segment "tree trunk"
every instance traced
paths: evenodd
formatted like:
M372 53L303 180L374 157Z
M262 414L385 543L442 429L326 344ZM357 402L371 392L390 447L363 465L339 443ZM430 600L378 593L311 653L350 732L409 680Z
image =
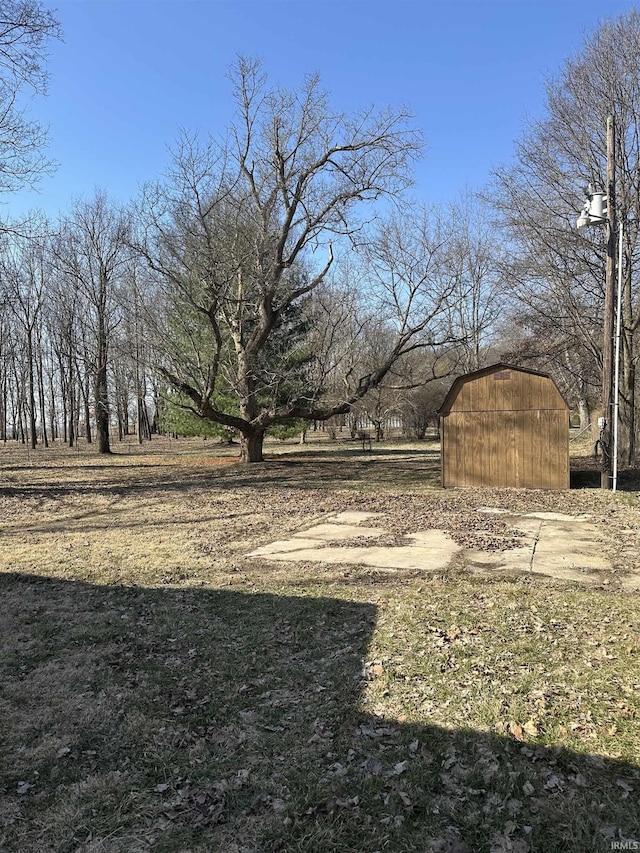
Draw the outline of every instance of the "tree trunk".
M74 420L74 432L76 440L76 446L78 446L78 441L81 434L80 431L80 422L81 400L81 395L79 389L76 389L74 398L75 400L75 407L73 416Z
M145 420L144 401L141 390L139 380L137 379L136 403L137 415L137 420L136 427L138 444L142 445L145 435L146 425Z
M0 396L0 439L5 444L7 440L7 413L8 393L7 378L6 373L2 376Z
M628 346L623 346L622 361L620 377L620 412L619 459L624 466L634 466L636 459L635 424L635 391L636 373L633 355Z
M95 414L98 449L101 454L107 454L111 453L109 433L110 420L108 396L107 355L108 346L107 339L107 334L103 312L98 317L96 374L95 379Z
M68 424L67 419L68 415L67 408L67 399L66 395L63 390L61 397L62 405L62 413L63 435L63 443L67 444L68 438Z
M263 445L265 434L265 430L257 430L249 434L241 434L241 449L240 458L243 463L251 463L264 461L263 454Z
M47 429L46 408L44 382L42 361L41 360L42 357L40 352L37 370L38 380L38 395L41 425L42 440L45 448L49 448Z
M87 445L92 443L91 416L90 407L87 399L84 404L84 412L85 432L85 436Z
M73 355L70 348L68 356L68 438L69 448L73 447L76 441L77 437L75 426L75 410L76 406L75 393L75 379L73 369Z
M581 397L578 401L578 409L580 421L580 430L585 431L590 425L590 412L588 402L585 398Z
M124 425L124 418L122 406L122 399L120 390L116 387L115 397L116 403L116 418L118 426L118 438L120 442L124 439L126 433Z
M106 363L98 369L96 377L95 396L95 410L96 430L98 445L98 449L101 454L111 454L109 434L109 414L108 405L107 374Z
M144 423L143 437L150 441L152 437L152 424L149 416L149 412L147 407L145 398L143 397L142 403L143 425Z
M53 353L50 351L49 369L48 373L49 395L49 406L48 410L51 440L53 444L58 437L59 431L57 421L56 396L55 391L53 374L54 368Z
M28 414L26 401L22 400L19 416L20 440L23 445L27 445L28 431Z
M91 398L90 375L85 369L85 374L83 380L79 385L83 405L85 429L85 434L87 445L92 444L91 413L90 402ZM80 370L76 367L78 375L80 375Z
M36 426L35 380L34 374L32 329L30 326L27 330L27 347L28 369L28 403L27 401L29 423L30 443L31 448L35 449L37 445Z

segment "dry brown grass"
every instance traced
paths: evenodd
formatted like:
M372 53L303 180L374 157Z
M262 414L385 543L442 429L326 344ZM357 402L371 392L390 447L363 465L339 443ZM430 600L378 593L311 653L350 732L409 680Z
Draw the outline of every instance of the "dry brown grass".
M640 782L638 596L621 590L620 577L639 569L640 525L636 493L613 495L594 490L563 492L443 492L437 489L438 459L435 445L389 445L364 454L352 444L269 447L269 461L248 469L237 466L233 449L196 441L135 446L108 459L58 448L29 455L20 447L0 448L0 719L0 848L15 853L50 851L330 851L438 851L442 853L609 850L612 842L638 836ZM355 508L379 512L394 535L448 518L472 527L479 507L488 504L515 510L554 509L587 515L597 527L615 568L596 588L531 577L476 578L454 568L442 574L399 573L390 577L361 566L281 565L244 557L250 549L296 530L326 513Z

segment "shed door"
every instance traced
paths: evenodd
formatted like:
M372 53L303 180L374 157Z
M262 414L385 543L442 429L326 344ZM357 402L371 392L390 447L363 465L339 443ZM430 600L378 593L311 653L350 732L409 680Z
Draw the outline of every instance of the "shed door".
M444 420L443 435L443 485L448 486L468 486L538 488L567 488L569 479L567 412L558 410L519 411L451 412Z

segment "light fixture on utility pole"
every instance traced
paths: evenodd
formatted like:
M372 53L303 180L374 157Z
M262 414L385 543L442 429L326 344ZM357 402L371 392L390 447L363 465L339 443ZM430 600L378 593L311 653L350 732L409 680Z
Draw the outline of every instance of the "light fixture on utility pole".
M591 191L577 222L578 229L593 224L606 224L607 252L605 278L605 292L603 342L602 400L603 416L601 420L600 442L602 446L601 488L609 490L612 486L612 463L611 440L613 365L614 299L614 286L616 262L615 244L616 224L615 195L616 190L615 157L614 147L615 133L614 118L610 114L607 118L606 135L607 157L607 192ZM613 451L617 457L617 445Z

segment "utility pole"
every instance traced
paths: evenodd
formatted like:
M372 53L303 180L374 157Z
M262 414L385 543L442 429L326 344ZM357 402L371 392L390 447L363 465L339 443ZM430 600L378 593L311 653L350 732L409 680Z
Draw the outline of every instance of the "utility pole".
M606 421L605 428L607 437L604 442L607 448L603 455L601 473L601 489L611 489L612 484L611 431L612 416L613 352L614 317L614 298L616 255L616 216L615 201L616 197L615 140L615 120L610 114L607 118L606 133L607 159L607 252L605 278L605 297L604 310L602 396L603 416Z
M613 362L614 308L614 299L616 264L616 177L615 154L615 123L613 115L608 115L606 126L606 142L607 164L606 193L589 186L588 199L576 223L579 229L588 225L605 224L607 251L605 277L605 293L603 335L602 388L602 417L600 421L600 442L603 450L601 470L601 489L612 489L612 434L611 425L615 422L617 439L617 401L615 414L612 410ZM617 454L617 440L613 443L613 452Z

